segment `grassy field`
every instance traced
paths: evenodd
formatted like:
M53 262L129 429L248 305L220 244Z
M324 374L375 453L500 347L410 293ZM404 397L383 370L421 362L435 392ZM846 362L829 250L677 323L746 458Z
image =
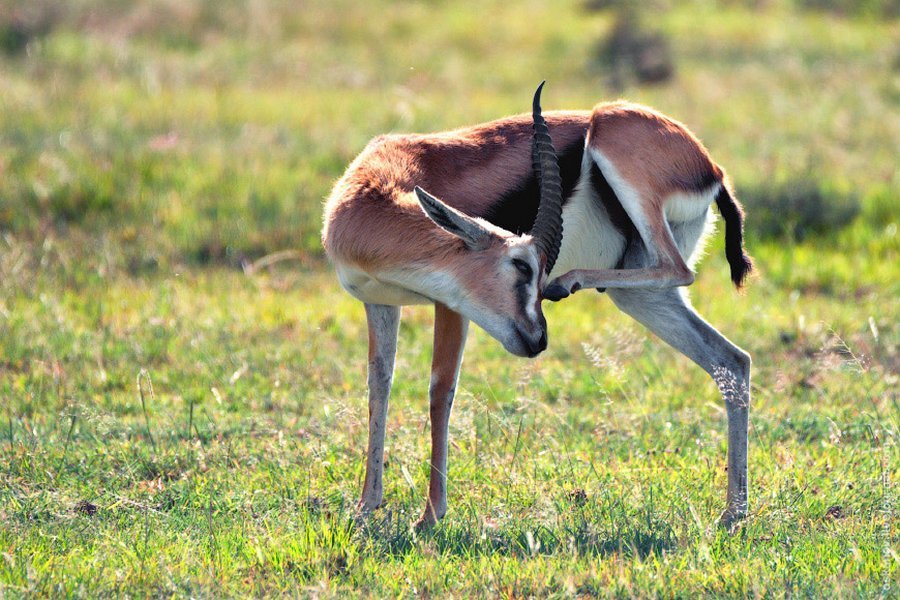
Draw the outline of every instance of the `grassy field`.
M667 37L676 75L665 84L644 87L629 77L613 85L603 46L617 18L584 2L444 3L225 1L16 0L0 9L0 597L39 596L629 596L783 596L896 597L900 584L898 479L900 260L900 25L892 2L657 2L640 26ZM615 310L607 298L588 292L546 307L551 347L536 360L516 359L473 327L451 423L448 517L430 533L416 534L409 527L422 510L428 473L428 381L432 316L426 308L405 309L388 427L385 507L365 520L354 514L364 468L366 331L362 305L341 291L319 248L321 203L331 184L371 136L391 131L432 131L526 111L534 85L546 77L545 109L587 107L618 95L651 104L689 124L731 174L748 210L748 246L760 269L743 296L731 291L719 234L691 292L697 310L755 358L750 447L751 515L731 536L713 525L724 504L725 416L715 387L705 374ZM294 251L276 267L252 269L255 260L285 250Z

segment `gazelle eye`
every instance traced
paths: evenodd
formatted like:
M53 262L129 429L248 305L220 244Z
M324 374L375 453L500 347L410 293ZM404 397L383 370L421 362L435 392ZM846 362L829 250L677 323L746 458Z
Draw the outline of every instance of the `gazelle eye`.
M520 259L513 259L512 262L516 269L524 276L528 279L530 279L533 273L531 266L526 262Z

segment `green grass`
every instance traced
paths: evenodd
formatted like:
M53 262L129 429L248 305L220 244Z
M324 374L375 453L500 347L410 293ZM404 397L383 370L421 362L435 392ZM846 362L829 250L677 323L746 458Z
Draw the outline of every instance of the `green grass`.
M654 16L650 23L670 37L678 74L666 87L611 89L595 55L613 17L584 11L579 3L479 4L480 8L422 3L240 3L80 0L52 11L50 2L15 3L46 14L27 45L4 41L0 66L0 596L412 596L895 596L898 589L898 323L900 290L896 159L900 134L897 21L840 17L775 1L756 13L741 2L689 2ZM526 110L535 82L547 77L546 108L583 107L619 95L654 105L691 125L747 194L748 244L760 270L743 296L731 292L719 234L691 292L697 310L754 357L751 427L751 517L731 536L713 526L724 504L725 417L714 385L702 372L617 311L604 296L586 292L546 308L551 347L535 361L518 360L473 327L451 423L448 516L432 533L416 535L409 528L424 506L428 449L427 395L432 316L426 308L405 309L388 427L385 507L366 520L355 515L365 453L365 320L362 306L340 290L319 248L321 200L368 138L389 131L435 131ZM298 250L296 260L248 277L239 266L284 248ZM777 224L783 214L804 225L803 235Z

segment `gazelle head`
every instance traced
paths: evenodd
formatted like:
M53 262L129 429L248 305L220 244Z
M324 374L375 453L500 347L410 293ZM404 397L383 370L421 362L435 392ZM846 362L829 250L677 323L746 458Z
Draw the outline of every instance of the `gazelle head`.
M445 204L418 186L415 192L424 211L438 226L462 240L461 250L451 258L456 293L448 294L449 306L476 323L500 342L510 352L519 356L533 357L547 348L547 325L541 309L542 290L557 258L562 237L562 194L558 163L546 123L541 115L540 98L543 82L535 93L533 105L534 129L532 148L532 161L535 175L539 183L541 200L531 234L518 235L493 225L482 219L471 217Z

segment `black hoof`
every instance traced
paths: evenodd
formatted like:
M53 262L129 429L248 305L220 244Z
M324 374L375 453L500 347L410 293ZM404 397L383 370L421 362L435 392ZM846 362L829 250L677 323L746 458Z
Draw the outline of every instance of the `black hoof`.
M564 287L558 284L552 284L546 288L543 293L543 298L555 302L563 299L569 296L570 292Z

